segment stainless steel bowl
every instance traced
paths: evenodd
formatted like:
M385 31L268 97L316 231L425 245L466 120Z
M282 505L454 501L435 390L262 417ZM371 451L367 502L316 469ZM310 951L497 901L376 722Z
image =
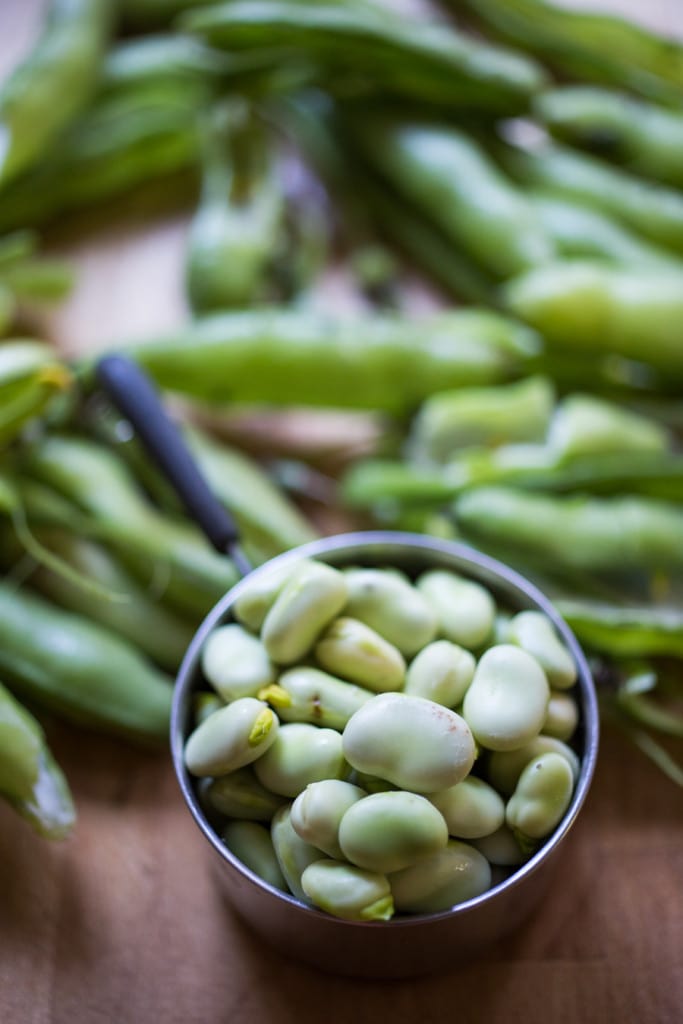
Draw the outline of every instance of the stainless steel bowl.
M515 929L531 914L547 891L566 836L576 820L588 792L596 763L599 734L598 708L590 670L575 637L548 600L536 587L510 568L461 544L400 532L370 531L329 537L298 548L267 563L232 588L203 622L188 650L179 671L172 712L171 741L174 766L185 801L195 821L216 854L220 877L230 903L253 931L273 947L308 964L338 974L379 979L412 976L449 968ZM441 913L395 917L389 922L358 923L341 920L312 908L263 881L234 856L217 835L198 800L196 782L184 768L183 744L192 728L192 699L195 691L207 688L200 669L200 654L207 636L218 625L232 618L232 608L247 583L276 564L310 556L335 566L354 565L395 566L412 575L431 567L449 568L487 586L502 604L512 609L537 609L549 617L572 653L578 669L577 695L581 719L573 742L582 763L570 807L552 835L528 861L482 895Z

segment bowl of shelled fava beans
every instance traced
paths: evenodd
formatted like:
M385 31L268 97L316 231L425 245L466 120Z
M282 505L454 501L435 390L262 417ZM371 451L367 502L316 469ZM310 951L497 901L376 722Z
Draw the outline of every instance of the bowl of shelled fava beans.
M589 791L597 756L599 722L595 692L588 665L571 631L539 589L508 567L461 544L406 533L374 531L324 538L275 558L244 577L207 616L183 660L175 692L171 735L174 765L187 806L215 853L219 876L231 905L261 938L287 956L341 975L375 978L408 977L447 969L516 929L552 892L555 865Z

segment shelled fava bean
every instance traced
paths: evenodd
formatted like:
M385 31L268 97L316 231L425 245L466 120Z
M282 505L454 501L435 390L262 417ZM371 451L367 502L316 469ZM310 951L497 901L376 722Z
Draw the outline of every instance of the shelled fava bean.
M269 883L333 915L350 920L389 920L394 914L439 912L486 892L502 870L521 864L556 828L570 805L580 760L570 745L579 721L574 660L549 618L541 611L500 608L487 588L450 570L429 568L412 579L393 568L351 567L338 569L309 558L255 574L246 581L234 603L232 620L214 628L203 646L200 666L208 688L197 693L195 725L185 744L186 769L197 778L200 802L225 843L248 868Z

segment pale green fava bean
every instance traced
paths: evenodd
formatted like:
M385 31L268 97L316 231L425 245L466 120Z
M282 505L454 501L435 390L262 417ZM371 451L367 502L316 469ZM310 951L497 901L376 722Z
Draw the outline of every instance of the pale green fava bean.
M317 907L336 917L353 921L366 921L389 920L393 915L394 909L389 882L384 875L338 861L323 859L315 862L305 869L302 876L302 885L309 900Z
M527 854L521 847L511 829L504 823L491 835L471 840L473 846L481 852L489 863L498 867L512 867L522 864L527 858Z
M263 825L253 821L234 820L226 824L221 832L221 838L236 857L248 868L270 885L286 891L287 885L276 856L269 829Z
M339 825L344 814L351 806L367 794L364 790L346 781L330 779L309 784L296 798L291 809L291 824L302 839L321 850L330 857L336 859L343 859L343 854L338 839Z
M368 795L353 804L342 817L338 835L340 847L346 860L359 867L384 873L394 872L408 866L446 846L448 839L448 830L443 816L424 796L400 790Z
M297 898L305 902L308 898L301 885L301 878L304 871L311 863L323 859L324 855L321 851L303 840L294 829L291 823L291 804L287 804L277 811L271 823L271 836L277 860L290 892Z
M392 783L377 776L353 770L350 780L368 793L385 792L394 790L398 788Z
M507 642L516 644L534 656L544 670L550 686L559 689L568 689L575 683L577 676L577 669L571 654L558 635L551 621L541 611L526 610L517 614L510 620L507 629Z
M374 696L351 717L343 732L343 750L348 763L358 771L383 778L401 788L418 793L433 793L460 782L470 772L475 756L475 745L468 723L455 712L427 699L398 693L387 693Z
M491 641L492 645L508 642L508 632L509 626L512 616L508 611L502 611L499 609L495 617Z
M579 717L578 705L572 695L562 691L556 692L551 691L546 717L543 728L543 733L549 735L566 742L571 739L578 725Z
M557 753L564 757L571 768L574 780L578 778L580 764L578 756L573 749L560 739L545 734L541 734L529 743L516 750L510 751L497 751L490 754L487 766L488 779L497 791L507 796L513 793L522 772L529 762L545 753Z
M437 640L428 645L419 652L409 665L403 690L405 694L426 698L452 709L461 702L473 678L476 662L472 653L459 645L447 640Z
M254 770L259 780L266 788L279 795L295 798L309 783L328 778L341 778L347 773L348 767L344 758L341 734L333 729L322 728L306 723L288 723L280 727L274 742L266 752L254 765Z
M259 632L270 609L286 583L304 563L304 560L292 563L288 562L257 571L241 584L241 592L232 607L235 618L253 632Z
M314 667L302 666L291 668L282 673L275 685L260 691L260 695L274 706L283 722L302 722L342 730L352 715L374 695L371 691L332 676Z
M456 905L479 896L491 887L491 868L485 857L471 845L451 839L445 848L422 861L390 875L389 880L396 910L414 913L434 913L447 910Z
M346 615L364 622L397 648L404 657L411 657L435 637L437 625L434 612L423 596L403 575L390 570L367 568L351 568L344 571L348 588L348 600L345 610Z
M470 775L455 786L435 794L430 795L429 800L438 809L445 819L450 835L461 839L481 838L496 831L505 822L505 804L499 793L491 786L480 778Z
M212 713L191 733L186 742L184 751L185 763L189 771L196 776L216 776L226 774L255 761L274 744L278 733L279 721L271 708L263 702L246 696Z
M265 617L261 632L261 638L270 658L278 664L292 664L300 660L309 652L320 633L341 611L347 600L347 586L344 574L325 563L305 560L285 583Z
M377 692L397 690L403 686L406 669L405 661L401 652L365 623L347 616L339 616L325 631L315 646L314 655L319 664L330 673Z
M490 750L513 750L522 746L539 734L545 720L550 691L544 671L534 657L525 650L510 644L500 644L490 648L480 657L473 680L463 700L463 714L478 743Z
M260 689L274 681L275 671L262 642L240 624L228 623L217 628L210 633L203 647L201 658L201 665L205 678L226 702L248 696L255 697Z
M196 727L200 724L214 712L225 706L226 702L217 693L206 691L200 691L194 694L192 701L192 706L193 720Z
M493 630L496 613L495 603L489 591L480 584L447 570L434 569L424 573L416 580L416 587L432 607L437 618L439 633L445 638L470 649L479 649L490 637Z
M569 806L573 790L573 775L565 758L555 753L547 753L531 761L525 768L519 778L517 786L506 807L506 824L522 836L531 839L539 839L547 837L560 821Z
M203 801L207 807L227 817L263 821L270 821L275 813L283 803L283 798L272 793L263 786L256 777L251 766L246 766L230 773L211 780L203 793Z

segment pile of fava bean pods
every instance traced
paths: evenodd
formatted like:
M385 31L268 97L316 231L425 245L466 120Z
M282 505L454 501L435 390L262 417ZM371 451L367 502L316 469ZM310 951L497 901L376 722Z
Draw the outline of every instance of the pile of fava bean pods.
M328 0L314 5L300 0L50 0L30 45L0 85L0 793L42 836L63 837L77 820L68 781L48 748L45 714L162 749L167 743L173 677L198 624L239 575L229 557L213 551L123 422L97 393L91 356L69 359L57 348L41 307L67 302L75 277L63 239L147 213L183 212L187 218L182 269L187 321L159 337L116 337L110 348L133 355L175 407L186 440L219 499L235 519L253 566L327 531L319 502L352 527L386 526L461 540L515 567L547 593L586 651L597 683L603 716L662 770L662 785L683 784L683 450L683 45L611 13L590 13L546 0ZM322 424L330 411L345 427L333 445L291 444L278 431L288 413ZM279 436L256 444L239 417ZM353 301L342 309L330 284L342 278Z
M393 567L335 567L304 557L249 578L234 603L232 618L212 628L200 650L203 681L193 693L194 721L184 746L184 759L210 823L227 847L261 879L334 916L357 921L390 920L395 913L435 913L482 894L525 860L550 836L569 808L580 765L580 751L574 750L581 714L574 692L578 672L572 655L543 611L501 608L487 587L447 568L428 568L411 577Z

